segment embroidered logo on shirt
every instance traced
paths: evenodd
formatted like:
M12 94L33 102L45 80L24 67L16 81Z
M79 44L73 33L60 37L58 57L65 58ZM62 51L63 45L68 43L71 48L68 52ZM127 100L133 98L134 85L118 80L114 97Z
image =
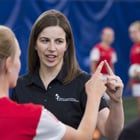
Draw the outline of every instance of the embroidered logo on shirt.
M60 94L55 94L55 97L57 101L64 102L80 102L76 99L74 98L62 98L58 95Z

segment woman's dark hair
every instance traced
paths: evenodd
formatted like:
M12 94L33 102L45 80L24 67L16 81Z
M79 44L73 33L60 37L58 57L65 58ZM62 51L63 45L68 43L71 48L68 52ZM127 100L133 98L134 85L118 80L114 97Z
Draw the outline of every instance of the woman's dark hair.
M28 68L29 72L34 72L36 68L36 67L40 67L40 64L38 55L36 49L35 51L35 47L38 36L44 28L51 26L58 26L62 28L65 32L66 34L66 38L67 46L68 46L67 50L64 55L64 63L66 68L66 72L67 72L66 76L63 81L65 84L70 82L71 81L79 74L80 70L79 66L77 62L75 52L74 45L74 41L72 32L71 27L68 20L67 19L61 12L54 10L50 10L41 14L36 21L33 26L30 37L28 51Z

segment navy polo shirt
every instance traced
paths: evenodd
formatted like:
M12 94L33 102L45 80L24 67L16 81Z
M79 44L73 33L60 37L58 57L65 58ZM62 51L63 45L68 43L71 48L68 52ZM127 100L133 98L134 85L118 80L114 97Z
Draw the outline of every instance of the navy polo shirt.
M85 83L89 80L90 76L90 75L84 72L82 72L73 80L70 83L66 84L62 83L65 76L65 71L66 70L62 69L56 78L49 84L47 89L46 90L41 79L39 75L39 71L37 70L33 73L29 73L19 78L17 82L17 86L13 89L12 95L12 99L17 102L20 103L29 103L31 102L36 104L40 104L42 105L53 113L58 119L64 123L73 127L76 128L79 126L81 120L84 113L86 104L86 100ZM99 110L103 109L103 108L107 107L107 105L104 99L102 97L100 104Z

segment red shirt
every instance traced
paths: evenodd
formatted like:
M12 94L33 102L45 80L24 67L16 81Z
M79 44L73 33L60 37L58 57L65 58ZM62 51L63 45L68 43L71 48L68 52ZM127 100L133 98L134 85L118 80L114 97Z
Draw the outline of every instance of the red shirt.
M108 60L107 61L111 67L117 60L116 61L117 57L116 59L116 53L114 49L112 47L106 48L104 48L101 44L97 44L93 49L99 50L99 58L95 61L98 61L97 65L97 67L99 63L104 60ZM107 70L105 66L103 66L103 68L101 72L104 74L108 74ZM115 60L113 60L113 57L115 57ZM93 53L92 55L97 55Z
M3 140L53 140L63 139L62 138L65 132L65 126L61 123L48 111L44 109L43 108L43 107L39 105L29 104L24 104L20 105L5 97L6 98L0 98L0 139Z
M140 64L140 43L137 43L133 45L130 52L130 59L131 65L134 64ZM130 84L139 83L140 83L140 82L133 80L131 80L132 83Z
M130 54L130 58L131 64L140 64L140 43L136 43L138 44L134 44L131 49Z

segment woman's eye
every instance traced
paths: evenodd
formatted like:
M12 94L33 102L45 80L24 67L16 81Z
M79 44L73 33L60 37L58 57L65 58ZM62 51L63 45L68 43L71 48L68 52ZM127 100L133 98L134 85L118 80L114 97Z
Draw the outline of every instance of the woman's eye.
M56 40L56 44L62 44L63 42L63 40Z
M43 43L48 43L49 41L50 40L46 38L42 38L41 41Z

